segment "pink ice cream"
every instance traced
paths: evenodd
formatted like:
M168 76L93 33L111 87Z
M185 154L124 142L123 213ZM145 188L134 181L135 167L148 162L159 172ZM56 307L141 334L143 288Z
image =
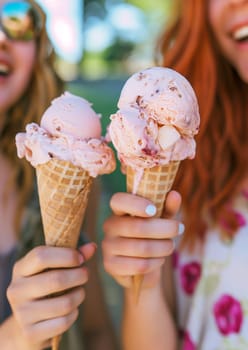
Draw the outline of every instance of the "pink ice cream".
M89 102L82 98L66 92L63 95L53 100L51 105L45 112L41 119L40 126L35 123L27 124L25 133L18 133L16 137L17 153L20 158L24 157L35 167L40 164L46 163L53 158L69 161L76 166L78 166L89 172L90 176L95 177L98 175L112 172L115 168L115 160L113 152L101 135L101 129L100 116L94 112Z
M172 161L180 161L187 158L192 158L195 156L196 144L194 138L198 131L200 120L197 100L193 89L188 81L182 75L171 69L160 67L153 67L132 75L125 83L120 96L118 104L119 110L111 116L111 122L109 128L109 135L114 145L118 152L118 156L123 165L130 166L140 173L144 168L151 168L160 165L165 165Z

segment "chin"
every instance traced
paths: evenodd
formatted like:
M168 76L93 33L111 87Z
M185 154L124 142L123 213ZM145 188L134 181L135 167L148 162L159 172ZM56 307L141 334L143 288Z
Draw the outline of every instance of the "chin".
M248 83L248 55L242 58L244 59L238 60L235 62L233 62L233 66L240 78L240 79L246 83Z
M0 116L5 115L7 112L9 108L8 102L7 104L6 101L2 100L0 96ZM0 118L1 120L1 116Z
M240 78L244 83L248 84L248 68L247 70L243 71L245 70L237 70L237 72Z

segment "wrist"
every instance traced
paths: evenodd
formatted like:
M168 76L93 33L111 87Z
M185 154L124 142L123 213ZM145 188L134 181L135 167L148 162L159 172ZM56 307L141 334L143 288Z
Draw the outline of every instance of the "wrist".
M156 300L160 300L163 296L162 290L161 283L158 283L150 287L142 287L142 285L138 296L134 288L127 288L124 290L124 294L125 302L129 304L136 305L146 303L150 301Z
M11 316L3 322L0 327L0 337L1 345L5 350L21 349L18 339L18 330L19 328L13 316Z
M22 335L20 328L16 320L12 315L0 325L0 336L1 348L5 350L29 350L30 348L27 344L23 336ZM31 350L35 350L34 346Z

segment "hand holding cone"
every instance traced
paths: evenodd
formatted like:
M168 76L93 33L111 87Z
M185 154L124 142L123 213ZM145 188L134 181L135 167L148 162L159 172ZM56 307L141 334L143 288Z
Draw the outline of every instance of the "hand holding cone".
M170 190L172 186L177 173L180 162L175 161L163 166L159 166L151 168L144 169L143 176L139 182L137 190L134 193L135 171L131 167L127 167L126 176L127 188L127 192L136 194L152 201L156 205L157 211L155 217L161 217L163 211L165 199L167 194ZM138 302L142 286L143 275L134 275L133 278L133 287L134 297L137 304Z

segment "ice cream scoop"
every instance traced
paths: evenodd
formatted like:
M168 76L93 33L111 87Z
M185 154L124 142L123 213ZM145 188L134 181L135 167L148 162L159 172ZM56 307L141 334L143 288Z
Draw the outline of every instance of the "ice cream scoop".
M115 161L113 153L103 137L101 137L101 129L100 116L94 112L89 102L82 98L67 92L53 101L51 105L45 112L41 119L41 127L35 123L31 123L26 126L26 133L17 133L16 137L17 153L20 158L24 157L35 167L45 163L54 158L67 161L88 171L91 176L95 177L100 174L111 173L115 168Z
M101 134L101 129L100 116L91 108L91 104L83 98L72 94L66 91L63 95L53 100L51 105L45 112L42 117L41 122L41 127L45 130L50 134L58 137L66 135L76 138L84 139L95 138L100 138Z
M194 92L189 82L180 74L171 69L162 67L154 67L134 74L127 80L122 89L118 104L119 110L111 116L111 122L109 128L110 137L115 147L122 162L137 169L146 168L166 164L175 160L181 160L194 157L196 145L194 138L198 131L200 119L197 100Z
M129 106L145 111L147 115L161 125L171 125L177 128L182 135L194 136L198 132L200 120L197 101L194 90L186 78L174 70L163 67L153 67L141 71L134 74L127 80L122 89L118 104L119 109L125 108Z

